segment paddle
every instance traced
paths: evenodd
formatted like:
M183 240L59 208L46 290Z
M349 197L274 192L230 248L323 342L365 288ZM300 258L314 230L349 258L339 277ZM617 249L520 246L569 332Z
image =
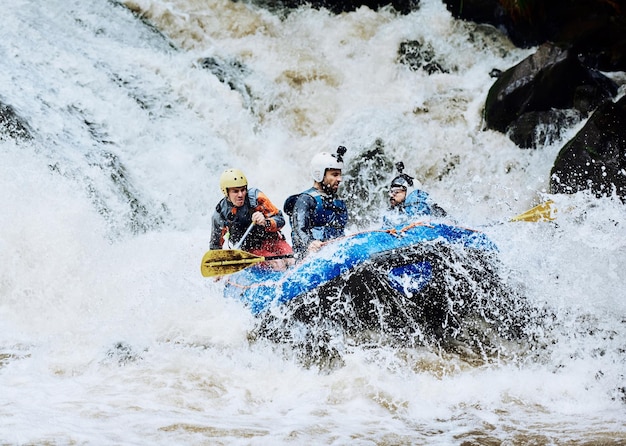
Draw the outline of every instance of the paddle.
M532 208L527 211L516 216L510 219L511 222L522 221L536 222L541 221L552 221L556 219L555 214L557 213L557 209L553 207L554 202L551 199L545 202Z
M292 258L294 254L274 255L265 257L252 254L248 252L236 249L230 250L208 250L203 257L201 264L201 272L204 277L210 277L231 274L237 272L255 264L268 260L286 258Z
M258 256L253 254L239 249L255 224L251 223L237 244L231 249L209 250L203 257L201 264L201 272L204 277L209 277L230 274L237 272L248 267L266 260L286 258L292 258L293 254L266 256L268 257Z

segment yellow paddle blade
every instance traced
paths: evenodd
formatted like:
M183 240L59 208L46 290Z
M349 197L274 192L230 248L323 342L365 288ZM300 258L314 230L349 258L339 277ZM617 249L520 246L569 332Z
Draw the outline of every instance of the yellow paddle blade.
M208 250L203 257L201 264L201 272L204 277L209 277L230 274L237 272L250 266L265 260L264 257L252 254L245 251L233 249L233 250Z
M553 207L554 202L551 199L530 209L529 210L510 219L511 222L520 221L538 222L539 221L550 221L555 220L557 211L557 209Z

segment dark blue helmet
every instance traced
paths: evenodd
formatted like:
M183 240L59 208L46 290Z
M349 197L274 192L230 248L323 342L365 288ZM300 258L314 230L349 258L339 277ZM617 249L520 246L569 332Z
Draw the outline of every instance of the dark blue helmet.
M404 166L403 162L396 163L396 167L398 171L398 175L392 181L390 186L391 188L396 187L401 187L405 189L405 190L413 186L413 178L407 174L403 173Z

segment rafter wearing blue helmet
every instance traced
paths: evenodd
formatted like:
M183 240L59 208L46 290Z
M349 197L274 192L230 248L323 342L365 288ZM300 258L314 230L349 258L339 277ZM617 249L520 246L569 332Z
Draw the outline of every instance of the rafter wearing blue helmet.
M399 174L391 181L389 192L389 203L390 207L383 217L383 226L392 226L414 220L424 216L439 217L445 217L447 214L430 196L427 192L417 188L408 194L408 189L414 186L414 178L403 172L404 164L399 161L396 165Z

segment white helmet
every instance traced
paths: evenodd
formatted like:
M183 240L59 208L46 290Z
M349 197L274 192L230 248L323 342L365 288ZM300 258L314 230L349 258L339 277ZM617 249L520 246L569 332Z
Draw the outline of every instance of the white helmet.
M314 181L318 182L322 182L326 171L326 169L343 169L343 161L342 157L346 150L344 146L339 146L337 150L337 154L333 154L326 152L322 152L315 155L311 161L311 175Z

